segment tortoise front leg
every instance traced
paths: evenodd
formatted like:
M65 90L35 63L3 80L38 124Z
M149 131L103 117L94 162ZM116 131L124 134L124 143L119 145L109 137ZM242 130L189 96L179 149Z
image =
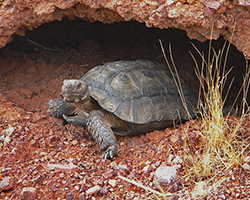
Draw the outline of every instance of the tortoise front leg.
M51 113L53 117L58 118L63 118L63 115L71 115L75 112L76 108L77 107L73 105L73 104L65 102L62 98L57 98L59 99L53 99L49 100L48 105Z
M113 158L117 153L117 141L113 131L104 119L104 114L102 111L98 110L92 110L87 118L87 127L89 132L95 140L99 146L101 150L104 150L104 152L101 157L102 159Z

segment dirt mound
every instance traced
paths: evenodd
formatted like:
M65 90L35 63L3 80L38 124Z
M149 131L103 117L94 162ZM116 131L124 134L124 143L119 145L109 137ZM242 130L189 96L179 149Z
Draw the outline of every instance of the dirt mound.
M45 23L57 20L61 20L65 16L72 20L77 17L89 22L100 21L104 23L111 23L115 22L135 20L139 22L143 22L149 27L168 28L170 27L185 30L190 39L195 39L202 41L210 39L211 31L213 26L213 39L217 39L219 36L223 36L225 40L229 40L234 32L234 36L232 42L240 51L244 53L247 58L250 58L250 47L249 43L250 33L250 19L249 14L250 6L248 1L232 1L228 0L220 1L209 0L195 1L191 0L171 1L173 0L164 1L160 0L156 1L108 1L104 0L100 1L94 1L86 0L80 1L76 0L70 1L55 0L49 1L40 1L31 0L27 1L0 1L0 47L11 41L14 34L24 35L27 29L31 30L40 26Z

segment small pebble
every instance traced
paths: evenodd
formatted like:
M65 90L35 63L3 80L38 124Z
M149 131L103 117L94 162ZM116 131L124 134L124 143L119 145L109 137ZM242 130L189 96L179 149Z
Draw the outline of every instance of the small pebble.
M167 186L171 184L172 183L177 180L177 169L181 167L178 165L168 166L164 164L163 164L155 171L154 176L153 182L156 187L163 186Z
M11 189L13 186L14 179L11 177L5 177L1 180L0 181L0 192L3 191L5 191Z
M24 98L25 99L31 99L33 95L33 92L31 90L27 89L23 89L21 88L19 92L20 96Z
M78 185L74 186L75 190L77 190L77 191L81 188L79 187L81 186Z
M37 191L36 188L32 187L24 187L22 190L21 194L21 198L19 199L28 200L32 200L36 199L37 195Z
M72 141L72 145L74 145L74 146L78 144L78 141L76 139Z
M246 163L244 163L242 167L244 170L250 170L250 165Z
M107 182L113 187L117 186L116 185L116 180L111 179Z
M102 188L98 185L95 186L90 188L86 191L86 195L89 195L94 194L100 191L101 189Z

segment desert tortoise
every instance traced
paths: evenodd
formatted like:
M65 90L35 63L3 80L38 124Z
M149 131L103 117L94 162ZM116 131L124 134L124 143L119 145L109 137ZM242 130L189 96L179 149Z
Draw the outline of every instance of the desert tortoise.
M166 65L145 60L138 60L134 61L122 61L110 62L103 65L95 67L78 80L64 80L61 93L62 99L52 99L48 102L51 113L54 117L61 118L63 117L66 121L75 125L86 126L88 130L103 151L102 158L111 158L117 154L117 142L114 133L121 135L133 135L148 132L157 129L161 129L173 124L173 121L180 119L187 120L189 116L184 108L172 76ZM192 90L185 80L180 77L181 84L189 113L191 117L195 116L194 112L197 108L197 100Z

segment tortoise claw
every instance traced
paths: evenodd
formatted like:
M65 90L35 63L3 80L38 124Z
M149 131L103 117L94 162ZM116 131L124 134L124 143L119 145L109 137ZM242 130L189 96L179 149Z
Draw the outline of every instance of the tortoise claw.
M106 150L105 151L102 155L101 158L102 159L106 160L108 158L112 159L117 153L117 145L113 146L111 146Z

